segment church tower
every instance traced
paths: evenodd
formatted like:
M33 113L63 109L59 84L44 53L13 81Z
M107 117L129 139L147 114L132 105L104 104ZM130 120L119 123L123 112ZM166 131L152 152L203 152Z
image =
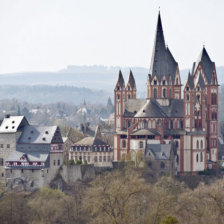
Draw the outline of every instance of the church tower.
M126 99L125 83L124 80L121 70L119 72L118 78L114 91L114 116L115 120L114 131L117 131L122 130L123 126L123 117L124 107L124 103Z
M173 56L165 42L162 25L160 13L159 12L156 31L155 35L154 46L152 54L151 64L149 73L147 81L147 98L181 99L181 82L178 64L175 60Z
M126 100L131 99L136 99L136 85L134 77L132 71L130 70L128 81L125 89L126 91Z

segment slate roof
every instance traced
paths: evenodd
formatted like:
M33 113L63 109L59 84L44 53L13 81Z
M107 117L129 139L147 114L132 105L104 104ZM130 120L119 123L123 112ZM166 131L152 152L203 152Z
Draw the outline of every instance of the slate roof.
M159 135L161 134L157 131L159 130L153 129L142 129L135 131L131 134L132 136L143 135Z
M132 89L136 87L136 85L134 77L132 72L130 69L129 78L127 84L129 83Z
M123 76L121 70L119 70L119 73L117 82L116 87L118 85L122 88L126 87L125 86L125 84Z
M125 103L125 107L124 116L129 117L133 117L141 108L147 101L148 100L143 99L130 99Z
M173 143L169 144L147 144L145 152L146 155L149 155L149 153L152 153L156 161L157 160L168 160L170 159L171 151L172 150L174 150L174 155L176 155L176 148Z
M188 75L184 88L188 85L191 91L194 87L194 82L193 77L189 71Z
M181 99L166 99L170 102L168 106L163 106L158 103L156 99L152 99L142 100L134 99L136 100L129 100L126 102L124 116L125 117L147 118L181 118L184 116L183 105L183 100Z
M201 64L203 70L205 74L209 84L211 84L212 76L215 64L211 60L204 46L197 60L193 65L192 72L192 74L194 74L199 64Z
M51 144L54 137L55 133L57 129L57 126L37 126L27 125L24 130L18 142L20 144L26 143L26 144L30 143L35 144ZM61 140L62 142L62 139Z
M9 116L4 118L1 124L0 129L0 133L14 133L18 131L18 129L19 129L25 126L26 125L28 125L28 122L24 116L13 116L9 115Z
M154 46L152 54L151 63L149 74L152 75L152 79L155 75L160 82L162 78L165 75L168 81L170 76L171 76L173 84L174 83L176 71L178 65L168 47L166 47L165 42L160 14L159 13L154 43Z
M20 159L24 154L28 161L29 162L46 162L47 158L48 160L49 153L37 153L33 152L25 153L23 152L15 151L11 153L8 157L6 161L12 161L12 162L16 161L20 161Z

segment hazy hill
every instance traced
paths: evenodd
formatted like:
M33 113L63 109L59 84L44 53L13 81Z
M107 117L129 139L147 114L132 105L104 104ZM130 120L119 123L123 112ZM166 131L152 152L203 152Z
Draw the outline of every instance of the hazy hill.
M126 81L127 80L130 68L126 67L121 68L119 67L91 66L68 66L67 68L57 72L26 72L20 73L0 74L0 99L7 98L16 98L25 101L36 103L48 103L60 101L70 102L78 104L85 98L87 101L104 103L106 104L108 96L113 97L113 91L120 68ZM148 70L147 68L139 67L131 67L137 84L138 97L144 98L146 95L146 85ZM220 84L224 84L224 67L217 67L218 78ZM189 70L180 70L181 74L182 84L184 84Z

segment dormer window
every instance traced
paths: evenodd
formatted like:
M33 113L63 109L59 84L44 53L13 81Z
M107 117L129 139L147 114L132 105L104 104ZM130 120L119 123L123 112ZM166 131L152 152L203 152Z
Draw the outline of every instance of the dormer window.
M166 81L164 79L163 81L163 85L166 85Z
M12 129L16 128L14 127L16 126L12 126Z
M187 85L186 90L187 91L189 91L189 87Z
M118 85L117 90L120 90L120 87Z
M16 121L12 121L12 124L16 123L14 122Z
M200 91L200 87L198 87L198 91Z
M46 138L44 137L41 139L44 141L46 141Z
M32 135L34 133L32 129L30 132Z
M49 134L49 132L47 131L45 131L45 134Z
M154 80L154 85L157 85L157 80Z
M8 126L4 127L7 129L8 129Z

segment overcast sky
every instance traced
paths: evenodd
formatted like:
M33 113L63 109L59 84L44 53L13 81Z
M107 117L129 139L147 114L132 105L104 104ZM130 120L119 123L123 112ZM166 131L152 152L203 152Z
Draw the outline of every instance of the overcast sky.
M180 69L190 68L199 54L204 44L212 60L216 62L216 65L224 65L224 0L218 0L98 0L0 0L0 73L18 72L27 71L56 71L70 65L142 66L149 68L158 13L158 8L160 7L165 39L174 57L179 64Z

